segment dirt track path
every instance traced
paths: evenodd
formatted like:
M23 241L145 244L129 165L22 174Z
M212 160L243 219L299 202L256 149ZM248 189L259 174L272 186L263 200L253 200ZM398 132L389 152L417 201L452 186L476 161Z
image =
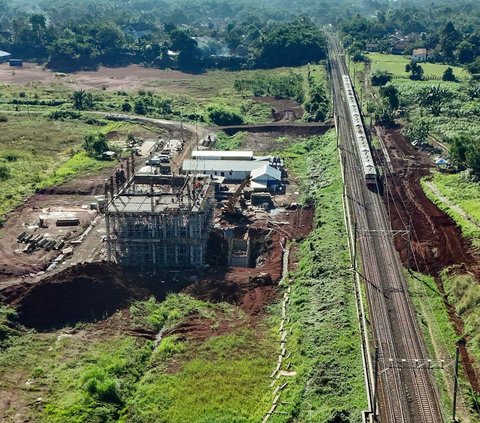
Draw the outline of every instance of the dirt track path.
M442 194L436 185L431 181L424 181L424 183L435 195L438 199L448 207L461 216L475 225L480 227L480 222L476 220L469 215L459 206L452 202L446 197Z

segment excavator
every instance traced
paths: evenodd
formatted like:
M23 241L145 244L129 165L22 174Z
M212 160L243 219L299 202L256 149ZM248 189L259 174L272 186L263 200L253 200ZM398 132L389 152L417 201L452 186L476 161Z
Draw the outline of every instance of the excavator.
M237 218L242 216L242 211L235 207L243 191L249 184L251 180L251 176L247 176L241 183L236 190L233 195L229 198L228 202L224 205L223 212L224 215L230 217Z

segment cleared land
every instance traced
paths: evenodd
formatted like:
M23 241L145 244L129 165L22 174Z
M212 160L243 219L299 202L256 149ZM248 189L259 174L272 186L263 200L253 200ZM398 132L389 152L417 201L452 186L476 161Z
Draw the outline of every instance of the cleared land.
M127 135L131 133L139 137L157 136L163 132L155 133L139 125L124 123L101 122L103 126L96 125L100 121L95 120L93 124L89 124L87 119L83 120L55 120L41 114L23 114L9 113L3 115L0 125L0 169L4 171L0 176L0 219L4 220L6 213L10 211L23 200L37 190L58 184L78 176L95 173L102 169L114 167L117 162L100 161L87 156L83 149L84 137L90 133L103 133L109 138L112 148L116 145L120 148L125 145Z

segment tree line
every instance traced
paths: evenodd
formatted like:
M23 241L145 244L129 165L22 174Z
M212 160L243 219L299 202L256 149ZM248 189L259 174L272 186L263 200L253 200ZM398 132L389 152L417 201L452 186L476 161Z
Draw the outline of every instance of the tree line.
M472 74L480 74L480 3L470 0L461 0L455 3L443 1L432 3L421 3L399 2L391 5L387 10L378 10L375 16L366 16L358 15L344 21L341 25L341 29L344 34L345 45L350 49L351 56L355 59L363 60L363 52L367 49L367 45L374 45L376 50L383 52L395 51L410 55L414 48L424 48L428 50L428 57L429 61L451 64L466 65Z
M114 12L110 17L101 18L105 13L99 12L99 16L93 16L93 10L69 20L53 20L54 13L15 13L11 11L0 16L0 49L11 52L13 56L46 64L49 68L60 71L91 70L101 65L114 67L132 64L139 64L153 67L178 69L191 72L199 72L209 68L243 69L264 68L283 66L296 66L325 59L326 43L321 31L310 19L303 17L284 22L251 16L242 21L228 20L197 26L166 21L135 15L129 16L126 10L119 18Z

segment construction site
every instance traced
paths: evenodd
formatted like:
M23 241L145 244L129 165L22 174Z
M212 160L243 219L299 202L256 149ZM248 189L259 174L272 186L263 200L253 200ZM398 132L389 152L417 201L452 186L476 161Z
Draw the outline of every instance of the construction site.
M3 302L17 305L24 323L45 327L75 322L80 314L84 320L95 320L134 298L145 296L149 292L162 299L166 292L178 292L187 289L200 298L231 301L239 304L250 313L258 313L275 292L275 286L281 277L285 243L291 239L303 239L311 230L313 210L298 206L300 196L299 187L294 178L289 178L282 159L268 154L277 148L276 138L281 133L260 134L255 127L246 139L246 150L232 151L213 150L216 135L207 129L199 130L193 126L158 122L158 136L149 131L149 137L130 147L132 152L112 162L112 166L96 175L81 177L61 185L44 190L31 197L14 211L6 222L0 250L0 289ZM122 292L120 303L108 294L95 305L90 300L105 283L112 280L109 290ZM92 274L102 267L109 276L102 283ZM54 306L58 313L39 318L40 314ZM27 312L21 304L33 295ZM45 291L40 288L53 283L57 288ZM77 290L77 278L81 278L81 296ZM97 264L96 271L90 270L90 263ZM60 310L54 304L69 304ZM253 149L257 143L261 151L257 152ZM123 289L126 280L130 288Z

